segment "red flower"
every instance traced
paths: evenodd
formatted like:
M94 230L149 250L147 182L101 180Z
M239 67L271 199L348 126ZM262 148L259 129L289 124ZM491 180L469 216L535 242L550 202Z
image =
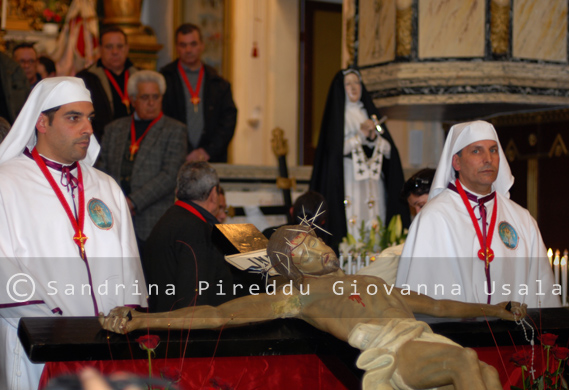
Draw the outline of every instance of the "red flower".
M530 365L531 363L531 356L527 353L523 351L519 352L517 352L512 355L510 359L510 361L514 363L517 366L521 367L526 366L526 367Z
M569 356L569 348L554 346L552 349L553 356L557 359L560 360L564 360L568 358Z
M164 367L161 371L161 377L165 379L170 381L173 383L177 383L181 378L181 371L177 368L169 366L168 367Z
M54 17L54 21L57 23L60 23L62 19L63 18L59 15L55 15Z
M558 336L550 333L545 333L540 336L542 337L538 337L544 347L549 347L554 346Z
M156 335L145 335L136 339L135 341L138 342L141 349L146 350L154 351L155 348L159 345L160 341L160 337Z

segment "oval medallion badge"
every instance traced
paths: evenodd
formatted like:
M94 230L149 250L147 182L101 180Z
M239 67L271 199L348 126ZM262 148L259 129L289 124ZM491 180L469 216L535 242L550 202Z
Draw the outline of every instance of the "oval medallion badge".
M104 202L99 199L94 198L89 201L87 206L89 213L90 218L93 223L99 228L103 230L110 230L113 226L114 222L112 213L108 207Z
M517 233L515 229L509 223L505 222L500 222L498 229L500 237L505 246L510 249L515 249L518 245L519 238Z

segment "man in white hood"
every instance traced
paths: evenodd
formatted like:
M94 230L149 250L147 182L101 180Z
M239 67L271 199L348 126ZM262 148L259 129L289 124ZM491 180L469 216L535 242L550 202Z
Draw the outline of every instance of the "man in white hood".
M81 79L69 77L43 79L33 90L5 140L0 146L0 287L0 389L37 389L43 365L34 364L29 361L17 337L18 322L21 317L56 316L91 316L108 311L118 305L145 306L147 294L128 207L121 190L113 179L92 167L100 148L93 135L91 123L94 113L90 95Z
M483 120L453 125L447 138L429 195L429 201L412 223L402 254L397 275L396 286L409 289L439 299L450 299L476 303L494 303L510 299L525 303L531 308L560 306L560 288L554 286L552 270L548 261L545 247L536 222L526 210L509 199L509 190L514 180L493 126Z

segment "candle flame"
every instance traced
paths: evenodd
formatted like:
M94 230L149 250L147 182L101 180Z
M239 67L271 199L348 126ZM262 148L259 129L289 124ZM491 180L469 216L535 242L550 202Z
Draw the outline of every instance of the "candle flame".
M553 252L551 248L549 248L547 252L547 256L550 257L554 256L553 255Z

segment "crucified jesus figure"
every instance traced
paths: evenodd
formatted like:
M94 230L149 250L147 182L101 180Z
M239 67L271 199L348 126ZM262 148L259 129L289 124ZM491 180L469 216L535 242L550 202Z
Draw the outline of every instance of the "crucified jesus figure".
M271 237L267 250L272 265L294 285L293 289L280 288L273 294L259 294L236 299L216 307L206 306L193 306L165 313L140 313L125 307L114 308L107 317L101 314L100 321L104 328L119 333L125 333L138 329L219 329L223 327L243 325L280 318L300 318L321 330L328 332L362 351L356 365L366 371L362 382L363 389L423 389L451 385L458 389L502 389L497 372L492 366L479 361L474 350L464 348L442 336L434 334L426 323L414 320L414 312L440 317L468 317L487 316L510 320L520 319L526 315L526 306L513 302L494 305L462 303L449 300L435 300L424 295L403 293L400 289L387 287L381 278L359 275L345 275L339 268L339 262L333 250L324 244L309 227L297 225L281 227ZM354 284L357 291L354 295Z

